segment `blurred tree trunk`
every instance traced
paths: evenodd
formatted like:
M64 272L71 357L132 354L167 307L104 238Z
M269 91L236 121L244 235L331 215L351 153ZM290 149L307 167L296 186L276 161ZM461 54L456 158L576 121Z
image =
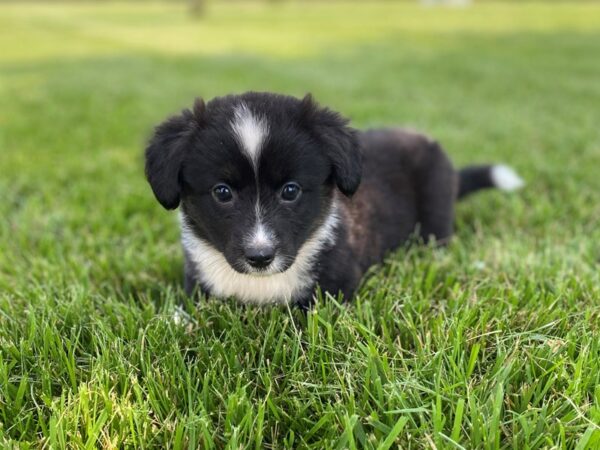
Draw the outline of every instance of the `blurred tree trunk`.
M188 0L190 13L193 17L198 17L202 16L205 10L205 0Z

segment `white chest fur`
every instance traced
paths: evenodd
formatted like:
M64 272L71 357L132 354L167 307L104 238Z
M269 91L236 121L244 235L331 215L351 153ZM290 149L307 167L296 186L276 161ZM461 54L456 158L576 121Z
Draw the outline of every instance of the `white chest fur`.
M337 206L334 202L327 217L300 248L293 264L284 272L263 276L239 273L230 266L223 254L206 241L197 237L185 222L185 218L180 212L180 220L182 239L182 244L188 253L195 268L200 281L208 287L213 295L224 298L233 297L242 302L259 304L278 303L285 304L307 293L314 283L314 265L319 254L326 246L331 245L335 242L335 229L339 220Z

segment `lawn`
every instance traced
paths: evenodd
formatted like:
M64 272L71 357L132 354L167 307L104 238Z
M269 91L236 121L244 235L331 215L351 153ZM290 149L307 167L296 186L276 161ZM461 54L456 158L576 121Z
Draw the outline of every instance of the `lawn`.
M217 448L598 449L600 444L600 4L478 4L468 9L440 9L390 3L213 3L200 21L188 18L183 5L152 3L54 4L0 3L0 448ZM143 177L142 148L156 122L190 104L195 96L210 97L253 89L302 95L306 92L349 116L357 127L400 124L427 131L441 141L457 165L495 161L509 162L527 179L527 189L513 195L486 191L458 205L456 238L446 249L418 248L396 252L370 274L350 304L323 297L309 314L283 308L244 308L231 301L206 299L195 305L181 291L182 261L175 215L160 208ZM190 318L186 324L174 324L171 314L180 302Z

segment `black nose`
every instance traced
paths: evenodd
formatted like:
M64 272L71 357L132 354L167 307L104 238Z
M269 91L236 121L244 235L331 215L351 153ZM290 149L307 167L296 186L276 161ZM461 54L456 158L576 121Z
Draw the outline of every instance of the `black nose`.
M271 246L255 246L245 249L245 257L247 261L252 267L257 268L264 268L268 266L273 260L275 255L275 249Z

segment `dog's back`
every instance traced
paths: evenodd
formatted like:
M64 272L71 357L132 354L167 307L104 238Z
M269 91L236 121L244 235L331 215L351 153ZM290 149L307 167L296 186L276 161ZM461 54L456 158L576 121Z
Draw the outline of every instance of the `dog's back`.
M322 261L323 266L337 272L356 273L358 278L373 264L381 262L387 252L400 246L413 237L428 241L432 238L439 242L444 242L452 235L453 211L458 189L458 177L449 160L437 143L418 133L401 129L375 129L359 133L359 139L363 156L363 175L360 187L351 198L340 198L342 222L340 233L344 233L345 239L338 240L337 251L324 256L324 260L331 257L335 262ZM360 279L348 280L349 287L340 287L343 292L351 292ZM352 261L350 265L344 262L338 270L341 253ZM323 273L323 278L329 278L329 274Z

